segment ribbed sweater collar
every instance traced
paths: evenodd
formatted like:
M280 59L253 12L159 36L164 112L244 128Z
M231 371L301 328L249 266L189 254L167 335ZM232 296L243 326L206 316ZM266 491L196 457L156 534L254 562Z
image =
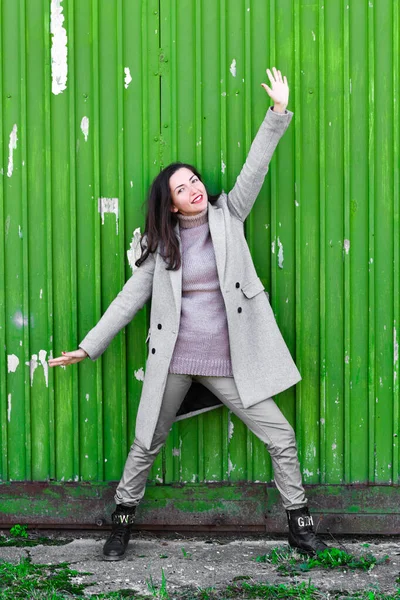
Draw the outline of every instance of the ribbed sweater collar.
M197 214L192 216L188 216L177 213L180 228L187 229L197 227L204 224L208 222L208 204L204 210Z

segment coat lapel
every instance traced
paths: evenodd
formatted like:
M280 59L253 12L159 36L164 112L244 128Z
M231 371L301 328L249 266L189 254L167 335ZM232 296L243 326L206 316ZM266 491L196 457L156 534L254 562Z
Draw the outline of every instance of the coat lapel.
M223 212L222 210L210 204L209 205L209 227L214 249L220 284L221 286L225 280L226 250L225 227Z
M176 313L179 321L181 309L182 287L182 266L177 270L170 270L166 272L169 273L174 299L176 309ZM176 235L179 241L179 247L181 253L181 242L179 228L179 224L177 223L174 229Z

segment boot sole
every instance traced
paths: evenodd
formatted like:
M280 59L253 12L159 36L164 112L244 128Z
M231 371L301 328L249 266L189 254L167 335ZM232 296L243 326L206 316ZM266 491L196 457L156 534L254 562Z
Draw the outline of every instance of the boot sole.
M125 558L126 554L125 552L123 555L117 556L111 556L103 555L103 560L108 561L117 561L122 560Z

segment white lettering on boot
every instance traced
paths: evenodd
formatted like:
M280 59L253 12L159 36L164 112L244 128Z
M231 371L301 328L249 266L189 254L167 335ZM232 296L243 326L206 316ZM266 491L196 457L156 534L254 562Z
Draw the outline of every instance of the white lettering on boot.
M312 516L310 515L311 516L298 517L297 522L299 527L312 526L314 526Z

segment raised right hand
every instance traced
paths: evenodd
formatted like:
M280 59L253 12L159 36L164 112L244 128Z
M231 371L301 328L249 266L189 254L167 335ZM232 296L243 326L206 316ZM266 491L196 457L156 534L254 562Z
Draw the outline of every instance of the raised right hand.
M61 366L67 366L76 363L80 362L85 359L88 355L83 349L79 348L80 349L74 351L68 352L62 352L62 356L55 358L49 360L48 363L50 367Z

